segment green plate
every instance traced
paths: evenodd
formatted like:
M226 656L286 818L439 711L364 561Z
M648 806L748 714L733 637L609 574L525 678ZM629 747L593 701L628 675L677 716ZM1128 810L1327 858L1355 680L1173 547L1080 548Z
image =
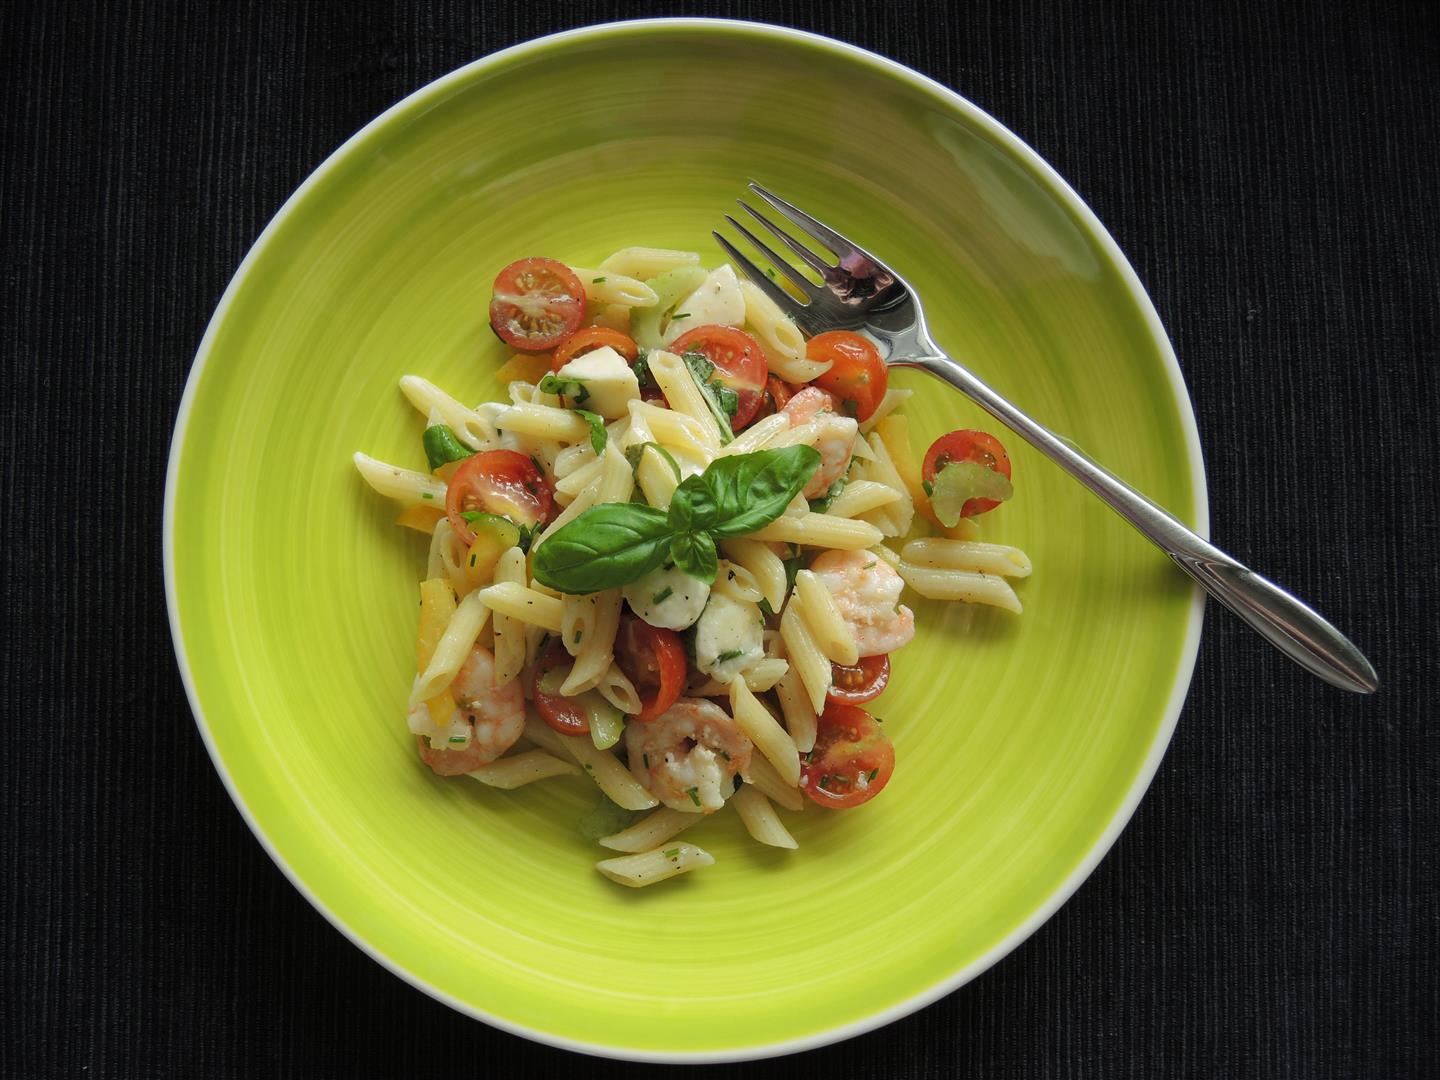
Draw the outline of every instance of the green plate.
M550 37L488 57L431 84L384 113L327 160L278 213L238 270L203 339L179 410L166 491L165 561L173 639L198 724L220 773L257 837L309 900L369 954L428 993L495 1026L556 1045L619 1057L676 1061L759 1057L835 1041L908 1013L973 978L1032 932L1082 881L1117 836L1151 778L1175 723L1195 656L1203 606L1185 578L1101 504L1012 436L1016 499L984 519L984 537L1025 547L1036 573L1019 586L1026 614L919 602L917 643L897 655L891 689L876 703L899 759L886 794L856 813L807 812L790 819L801 849L785 854L750 843L728 814L687 835L716 855L716 866L655 889L626 891L591 868L602 852L574 830L595 789L575 778L506 793L432 775L418 762L404 722L424 543L353 472L351 451L421 465L420 422L395 385L404 372L422 373L472 403L498 394L493 372L506 352L487 330L488 287L501 265L533 253L589 264L624 244L688 247L722 261L709 233L752 177L798 202L891 262L923 294L936 337L987 381L1198 529L1206 526L1203 468L1183 382L1156 314L1123 256L1078 196L1010 132L952 92L887 60L823 38L756 24L668 20L607 25ZM973 405L918 373L903 373L919 451L943 430L986 423Z

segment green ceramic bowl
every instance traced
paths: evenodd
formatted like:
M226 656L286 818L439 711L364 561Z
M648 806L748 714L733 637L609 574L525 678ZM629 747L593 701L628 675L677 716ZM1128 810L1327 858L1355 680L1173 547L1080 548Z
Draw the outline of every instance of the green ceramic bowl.
M820 37L744 23L672 20L607 25L542 39L480 60L412 94L347 142L289 199L240 266L203 339L179 411L166 489L165 571L176 652L202 735L241 812L277 863L334 925L392 971L463 1012L544 1043L619 1057L687 1062L767 1056L842 1039L911 1012L973 978L1031 933L1083 880L1118 835L1152 776L1175 724L1196 652L1202 605L1184 577L1094 498L1012 437L1016 498L984 520L985 535L1027 548L1036 574L1020 586L1025 615L919 602L917 642L897 655L891 689L876 703L899 759L885 795L856 813L807 812L790 820L801 849L784 854L749 843L730 814L698 825L691 836L716 856L716 866L655 889L626 891L592 870L600 851L574 829L596 796L583 780L548 781L510 794L433 776L417 760L403 720L424 545L353 472L352 450L418 465L420 424L395 385L404 372L423 373L471 402L496 395L501 347L487 330L486 301L498 267L537 252L587 265L627 243L694 248L721 262L709 233L752 177L787 195L891 262L923 295L936 337L993 385L1194 526L1206 527L1203 469L1183 382L1158 319L1123 255L1074 192L1014 135L949 90L882 58ZM920 374L904 373L919 450L943 430L986 423L970 403Z

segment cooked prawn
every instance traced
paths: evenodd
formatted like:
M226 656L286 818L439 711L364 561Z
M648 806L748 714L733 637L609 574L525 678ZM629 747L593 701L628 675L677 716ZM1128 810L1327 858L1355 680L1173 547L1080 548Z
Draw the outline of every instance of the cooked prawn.
M803 491L804 498L811 499L822 497L834 482L844 475L850 464L858 427L856 419L837 414L834 409L834 400L828 393L815 387L806 387L790 399L779 414L788 419L792 428L807 426L814 431L806 441L821 454L821 463Z
M898 603L905 583L888 562L869 552L830 550L822 553L811 565L811 569L831 593L844 620L852 632L861 656L889 653L909 643L915 633L914 612Z
M494 656L482 646L476 644L450 685L449 692L455 702L460 723L452 727L466 732L464 744L438 749L432 747L428 735L416 735L420 758L439 776L453 776L470 772L497 759L515 744L523 732L525 719L523 689L519 680L513 680L498 688L493 686ZM424 721L416 712L427 712L427 705L422 702L411 708L412 717Z
M707 700L682 697L656 719L647 723L631 722L626 725L626 746L632 774L648 791L672 810L709 814L722 807L727 796L734 792L734 776L748 766L753 742L720 707Z

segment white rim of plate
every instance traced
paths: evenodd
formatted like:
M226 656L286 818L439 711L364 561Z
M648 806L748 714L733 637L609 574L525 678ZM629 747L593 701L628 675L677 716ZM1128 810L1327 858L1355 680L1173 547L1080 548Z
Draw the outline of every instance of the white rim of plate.
M386 109L335 149L286 200L248 251L223 294L201 340L180 401L168 459L163 518L163 558L168 617L181 678L204 745L231 798L256 839L295 888L346 938L394 975L455 1010L509 1033L563 1049L612 1059L659 1063L706 1064L778 1057L844 1041L914 1013L973 980L1025 941L1069 899L1112 847L1146 793L1173 734L1193 675L1203 621L1204 593L1194 588L1179 665L1160 725L1132 785L1105 830L1061 885L1031 914L986 953L952 975L904 1001L856 1021L787 1041L715 1051L666 1053L648 1049L585 1042L526 1027L491 1014L430 985L357 935L315 894L274 847L254 817L222 761L202 709L187 658L179 620L174 557L174 526L180 457L196 393L213 341L253 263L294 209L360 141L391 118L463 82L484 68L567 41L633 28L714 29L797 41L878 68L900 81L942 98L1049 182L1099 242L1138 305L1160 355L1173 392L1191 467L1196 532L1209 536L1208 495L1197 426L1182 373L1167 334L1143 285L1114 239L1077 192L1032 148L988 113L948 87L887 57L825 36L776 25L740 20L695 18L657 18L596 24L533 39L481 57L423 86Z

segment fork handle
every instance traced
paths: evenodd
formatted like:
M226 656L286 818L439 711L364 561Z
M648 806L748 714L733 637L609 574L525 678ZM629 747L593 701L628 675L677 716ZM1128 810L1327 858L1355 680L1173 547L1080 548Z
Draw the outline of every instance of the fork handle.
M1165 510L1019 410L957 362L943 355L910 360L894 360L895 365L920 368L951 384L1081 482L1166 554L1203 588L1301 666L1332 685L1355 692L1372 693L1379 687L1376 671L1356 646L1309 606L1200 537Z

